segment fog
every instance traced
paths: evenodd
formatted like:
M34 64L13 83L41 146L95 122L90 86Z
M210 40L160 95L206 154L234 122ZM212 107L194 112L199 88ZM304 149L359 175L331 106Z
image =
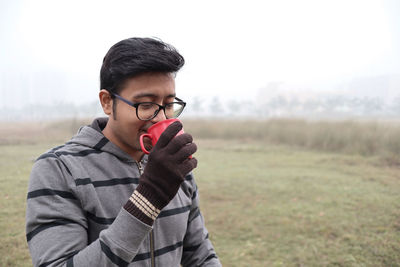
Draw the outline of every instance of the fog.
M396 1L210 1L193 2L175 1L83 1L0 1L0 121L55 119L69 117L91 117L103 115L98 101L99 81L99 72L102 60L109 47L122 39L135 36L144 37L158 37L176 47L185 58L186 64L176 77L176 94L188 103L184 116L191 117L253 117L258 118L281 117L334 118L364 117L383 118L400 116L400 2Z

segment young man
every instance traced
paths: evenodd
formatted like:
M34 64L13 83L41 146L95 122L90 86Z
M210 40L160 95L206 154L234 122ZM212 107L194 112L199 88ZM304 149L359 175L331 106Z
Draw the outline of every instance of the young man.
M184 65L184 59L173 47L158 40L147 38L130 38L115 44L105 56L100 74L101 86L99 96L102 107L108 118L95 119L92 124L81 128L76 136L64 145L53 149L38 158L32 169L27 200L26 224L29 247L34 266L221 266L210 241L199 208L198 191L191 172L197 165L197 159L191 156L197 149L188 133L174 137L183 126L178 122L171 124L160 137L148 156L141 151L139 137L151 126L160 121L179 116L186 104L175 95L174 75Z

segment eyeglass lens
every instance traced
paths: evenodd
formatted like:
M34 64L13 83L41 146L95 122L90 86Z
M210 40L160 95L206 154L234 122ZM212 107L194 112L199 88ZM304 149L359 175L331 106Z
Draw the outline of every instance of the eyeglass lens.
M161 108L157 105L153 103L141 103L137 108L137 114L139 118L139 119L146 120L151 119L156 116L159 111ZM167 104L165 107L165 114L166 118L175 118L179 116L182 111L184 107L183 104L177 103L170 103L172 104Z

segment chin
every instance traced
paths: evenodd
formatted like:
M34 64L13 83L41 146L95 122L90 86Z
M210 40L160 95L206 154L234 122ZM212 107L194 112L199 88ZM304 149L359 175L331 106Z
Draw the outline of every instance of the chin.
M151 143L144 143L144 148L145 146L146 150L150 151L153 147Z
M146 150L150 151L153 147L150 141L145 139L143 143L144 146ZM137 141L134 147L136 150L141 151L142 151L140 143L140 141Z

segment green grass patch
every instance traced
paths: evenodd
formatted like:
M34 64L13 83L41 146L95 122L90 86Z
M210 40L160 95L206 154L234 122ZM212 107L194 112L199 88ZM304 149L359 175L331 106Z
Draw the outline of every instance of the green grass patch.
M0 230L0 266L32 266L30 257L27 246L25 234L25 218L26 200L29 177L33 162L40 154L51 148L52 144L26 144L24 145L0 145Z
M381 166L376 159L328 153L320 153L280 146L270 146L259 143L241 143L213 140L198 142L200 149L196 156L199 160L199 167L195 172L200 189L201 203L211 237L224 266L398 266L400 262L400 177L397 169Z

